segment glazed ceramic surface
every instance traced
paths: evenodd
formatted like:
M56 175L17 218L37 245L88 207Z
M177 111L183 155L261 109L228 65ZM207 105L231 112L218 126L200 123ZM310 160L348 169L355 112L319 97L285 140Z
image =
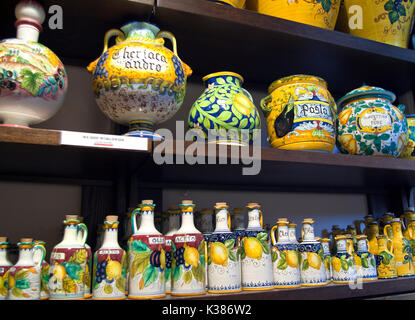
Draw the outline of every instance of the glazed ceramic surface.
M320 241L322 245L323 249L323 254L324 262L326 270L327 280L329 282L331 282L333 278L332 273L332 268L331 263L332 259L330 249L330 239L326 238L321 238Z
M296 229L297 225L295 223L291 222L288 224L288 228L289 240L291 243L298 244L297 236L296 233Z
M379 236L379 227L377 223L378 222L372 222L368 224L366 234L368 238L368 251L373 255L377 255L378 253L378 241L377 236Z
M367 237L364 235L357 235L357 251L355 257L354 255L356 266L357 278L365 281L377 280L377 270L376 265L375 256L368 251L368 246Z
M394 157L398 157L406 144L407 140L408 127L403 104L396 107L392 104L396 98L393 93L380 88L369 86L364 86L350 92L339 100L338 105L343 109L338 116L338 135L337 146L342 153Z
M400 158L410 159L415 160L415 114L406 115L406 116L408 124L408 139L406 144L401 154L400 153Z
M210 209L204 209L200 211L199 211L195 217L195 224L197 229L204 234L207 233L212 233L214 229L214 211Z
M43 122L55 115L62 105L67 89L67 76L63 64L51 50L37 42L39 33L42 29L41 24L45 18L44 10L37 2L20 1L16 8L17 39L6 39L0 42L0 120L6 126L22 126L26 127Z
M180 226L180 215L181 211L177 206L169 208L168 213L168 231L165 235L165 250L166 264L165 273L166 285L165 287L166 293L171 293L172 269L172 243L173 235L179 230Z
M336 253L332 258L333 283L347 283L352 282L357 280L357 274L355 262L353 255L347 251L347 241L345 236L337 236L335 239L337 248Z
M33 255L33 259L36 264L38 264L42 259L41 268L41 291L40 298L41 300L45 300L49 299L49 291L48 286L50 275L50 266L48 262L44 259L42 250L36 250ZM44 241L38 240L33 242L36 244L41 244L44 248L46 244Z
M154 134L154 125L161 123L169 119L177 112L181 105L185 95L187 76L191 75L191 69L181 61L177 54L176 40L172 34L166 31L162 31L154 25L143 22L133 22L123 26L121 30L111 29L106 33L103 54L88 66L88 70L93 74L93 88L98 106L113 121L123 125L130 125L129 135L159 139L161 137ZM165 37L173 42L173 52L163 46ZM116 44L108 49L108 40L116 35Z
M85 242L84 246L87 254L87 258L85 266L85 270L83 278L84 288L84 298L88 298L92 297L91 285L92 273L92 251L90 246ZM82 243L83 234L82 232L78 232L78 242ZM83 226L85 230L87 229L86 225L84 223L80 223L79 226Z
M260 117L251 96L246 90L242 88L243 78L238 74L231 72L219 72L207 75L203 78L206 88L202 95L198 98L190 109L188 121L189 128L197 129L200 134L210 142L215 142L229 144L245 144L258 137L258 131L255 135L254 129L261 129ZM247 131L248 135L245 135L243 131ZM213 137L208 137L210 132ZM218 139L215 135L219 135Z
M219 4L228 5L237 8L242 9L246 6L245 5L246 0L210 0L208 1L214 2Z
M1 237L0 242L0 300L5 300L7 296L8 286L8 271L13 265L13 264L9 259L7 254L7 250L9 246L9 244L6 237Z
M310 150L332 152L334 148L336 138L335 133L336 105L327 88L326 83L323 79L317 77L305 75L295 75L280 79L272 83L268 89L269 95L261 100L261 106L267 121L268 136L270 141L271 147L280 149L301 150Z
M384 235L377 236L379 250L377 255L375 255L376 263L377 268L378 278L381 279L397 278L398 274L397 273L396 261L395 256L392 251L393 251L393 242Z

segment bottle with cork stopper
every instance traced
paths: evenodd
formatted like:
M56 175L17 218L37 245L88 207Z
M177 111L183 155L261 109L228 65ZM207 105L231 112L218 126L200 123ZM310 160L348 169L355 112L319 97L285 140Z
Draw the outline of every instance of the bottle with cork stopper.
M8 281L8 271L13 265L13 263L9 260L8 253L9 242L7 237L0 237L0 280L3 285L0 288L0 300L5 300L7 296L7 288L4 284Z
M337 284L348 283L351 281L357 281L357 273L355 260L352 254L351 255L348 251L347 235L339 235L335 237L336 245L336 254L332 258L332 271L333 283Z

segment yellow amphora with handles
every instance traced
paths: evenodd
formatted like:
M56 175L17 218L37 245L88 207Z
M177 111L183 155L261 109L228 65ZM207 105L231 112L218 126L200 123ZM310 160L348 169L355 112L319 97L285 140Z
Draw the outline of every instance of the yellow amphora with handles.
M377 255L375 255L378 275L378 279L384 279L397 278L398 274L397 275L396 261L395 256L393 253L393 242L384 235L377 235L378 247L379 250Z
M384 229L384 233L393 244L393 248L392 252L395 256L398 276L401 277L411 276L415 275L413 263L412 252L409 240L404 238L402 231L402 223L399 218L395 218L390 221L390 224L385 225ZM387 235L391 233L394 234L392 238Z
M145 137L161 140L161 136L154 133L154 125L161 123L171 118L178 110L183 102L185 94L187 77L192 74L191 68L181 61L178 55L176 40L172 33L160 30L157 26L144 22L130 22L119 29L112 29L106 32L104 42L104 48L101 56L89 65L87 69L93 76L93 89L97 103L103 113L113 121L130 127L127 135ZM173 47L173 51L163 46L165 39L171 40ZM115 46L108 47L109 40L115 36Z

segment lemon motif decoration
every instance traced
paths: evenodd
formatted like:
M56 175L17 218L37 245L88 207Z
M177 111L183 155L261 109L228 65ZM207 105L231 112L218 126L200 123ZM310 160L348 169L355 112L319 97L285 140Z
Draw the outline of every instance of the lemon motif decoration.
M255 108L254 107L253 103L251 101L246 95L239 93L237 95L236 93L233 99L233 104L238 111L244 115L248 117L249 117L251 113L251 109Z
M164 270L166 266L166 257L164 249L161 249L160 258L160 265L161 269L163 269Z
M63 280L63 288L66 292L75 293L77 291L77 287L75 281L69 277L65 277Z
M262 257L262 247L260 242L257 238L253 237L248 237L244 240L244 244L243 244L246 255L251 258L260 260Z
M307 257L308 262L311 267L318 270L321 268L321 261L320 257L317 253L313 252L308 252Z
M356 140L352 134L343 134L340 138L340 140L342 144L347 150L350 154L356 154L357 152L357 144Z
M287 251L286 260L288 265L293 268L297 268L298 266L298 256L297 252L293 251Z
M337 257L333 257L332 260L332 264L333 268L336 272L340 272L340 270L342 266L340 259Z
M108 284L104 286L104 292L107 294L111 294L113 291L113 289L111 285Z
M107 275L107 278L112 279L118 279L121 275L122 269L121 264L117 261L113 260L109 260L105 270Z
M184 258L185 264L186 266L190 266L197 267L199 263L199 253L197 249L193 247L188 246L185 244Z
M228 266L228 258L229 256L228 249L223 243L219 242L214 242L211 244L210 251L210 257L213 263L224 266Z
M363 266L362 265L362 259L357 255L354 256L356 266L359 267Z
M54 266L53 271L53 275L59 280L61 280L65 278L67 274L66 271L65 267L61 265L58 264Z

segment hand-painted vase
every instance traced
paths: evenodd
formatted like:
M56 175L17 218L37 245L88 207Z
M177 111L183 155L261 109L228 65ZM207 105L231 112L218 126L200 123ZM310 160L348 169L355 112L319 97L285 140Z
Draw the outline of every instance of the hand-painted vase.
M239 208L235 208L232 210L231 217L231 230L233 231L240 230L244 230L245 228L245 217L244 210Z
M297 245L291 242L289 237L288 220L279 219L276 225L272 227L271 232L272 247L271 252L273 267L273 276L275 288L279 289L288 288L295 288L301 286L301 280L299 266L299 255L297 251ZM276 231L278 234L277 238L275 235Z
M165 235L165 257L166 261L165 276L166 284L165 289L166 293L171 293L172 271L172 260L173 256L172 247L172 242L173 236L177 231L180 227L180 214L181 212L178 206L171 206L168 210L168 231Z
M393 253L393 244L392 240L390 240L384 235L377 235L378 245L378 254L375 255L378 277L378 279L389 279L398 277L397 270L395 255Z
M15 39L6 39L0 42L0 120L6 126L21 126L26 127L46 121L57 113L63 103L68 84L67 77L63 64L53 52L43 45L37 42L39 34L42 30L42 24L45 18L45 12L41 5L35 1L20 1L17 5L15 11L17 19L15 25L17 29L17 35Z
M357 274L355 261L353 255L348 252L347 240L345 235L338 235L335 239L337 248L336 253L332 258L333 283L341 284L342 283L348 283L357 281Z
M7 298L8 284L8 271L13 265L13 263L9 260L8 256L8 252L9 242L7 241L7 237L0 237L0 300L4 300Z
M396 107L392 104L396 98L395 94L378 87L368 86L363 86L350 92L341 98L337 103L342 110L338 116L337 134L338 132L337 146L342 153L392 157L398 157L406 144L408 136L408 125L404 112L405 106L401 105Z
M323 251L323 257L326 270L327 280L328 284L329 283L331 282L333 277L332 274L332 268L331 263L332 259L330 249L330 239L328 238L322 238L319 240L322 245Z
M173 236L172 247L173 256L172 265L172 282L171 295L177 296L206 295L206 247L203 235L194 225L194 209L195 205L192 200L183 200L180 205L181 215L181 226Z
M322 79L314 76L304 75L293 75L273 82L268 89L269 95L261 100L261 107L267 120L268 137L270 141L271 147L279 149L302 150L308 150L330 152L334 150L336 135L335 133L336 105L331 95L327 89L327 83Z
M303 220L302 233L302 242L298 246L298 251L301 255L300 263L301 285L304 286L321 286L327 284L327 276L325 266L323 261L324 257L323 252L323 248L320 242L315 239L313 225L315 220L308 218Z
M93 88L97 103L103 113L113 121L123 125L129 125L129 131L125 135L162 139L160 135L154 133L154 125L161 123L171 118L179 109L184 100L187 77L192 74L192 70L178 58L176 40L170 32L162 31L155 25L144 22L130 22L119 29L111 29L105 34L103 54L88 66L87 70L93 74ZM165 39L169 39L173 45L173 52L163 46ZM108 49L108 41L116 35L116 44Z
M118 216L110 215L106 217L104 224L104 234L103 243L99 250L95 252L93 259L92 296L93 300L121 300L126 298L126 282L128 262L127 261L127 253L120 246L118 242Z
M88 232L85 225L80 223L78 215L66 215L64 222L65 227L62 241L56 245L52 251L50 259L50 276L48 284L50 299L54 300L63 299L84 299L84 277L88 255L85 246ZM82 239L78 239L78 233L82 233Z
M270 238L268 233L263 228L263 218L259 203L249 203L246 207L248 210L248 225L243 235L241 246L241 258L242 264L241 272L242 290L270 290L274 288L274 281L270 242Z
M376 265L375 256L368 251L368 243L366 235L356 235L357 243L357 251L355 257L354 255L356 265L357 277L363 281L368 281L377 280L377 270Z
M46 253L45 248L40 244L35 244L31 238L22 238L18 244L19 250L19 257L17 263L7 271L8 275L8 294L7 299L12 300L40 300L41 284L41 266ZM41 251L40 258L36 263L33 259L33 256L36 251L37 250Z
M415 160L415 114L407 114L406 116L408 124L408 139L406 144L404 147L402 152L399 157L400 158Z
M236 73L224 71L206 75L203 79L206 88L202 95L197 99L191 108L189 113L188 122L189 128L194 129L205 139L211 143L215 143L233 145L246 145L251 142L259 136L261 127L260 117L251 97L248 91L241 87L243 80L242 76Z
M164 273L166 265L165 252L164 248L165 244L165 237L155 228L154 219L154 209L155 205L152 200L143 200L139 207L133 211L132 218L133 234L129 241L129 275L128 298L133 299L141 299L160 298L165 296L165 277ZM140 226L137 230L136 219L137 214L141 214L141 221Z
M216 227L213 233L208 238L208 244L207 248L208 256L207 266L208 284L207 291L210 293L222 293L241 292L241 276L240 245L238 237L230 231L230 221L229 206L225 203L216 203L215 208Z
M45 300L49 299L49 291L48 286L50 275L50 266L49 264L43 256L43 252L40 250L36 250L33 255L33 258L34 262L38 264L40 260L42 260L41 267L41 289L40 300ZM34 242L35 244L39 244L45 247L46 243L45 241L39 240L35 240Z

